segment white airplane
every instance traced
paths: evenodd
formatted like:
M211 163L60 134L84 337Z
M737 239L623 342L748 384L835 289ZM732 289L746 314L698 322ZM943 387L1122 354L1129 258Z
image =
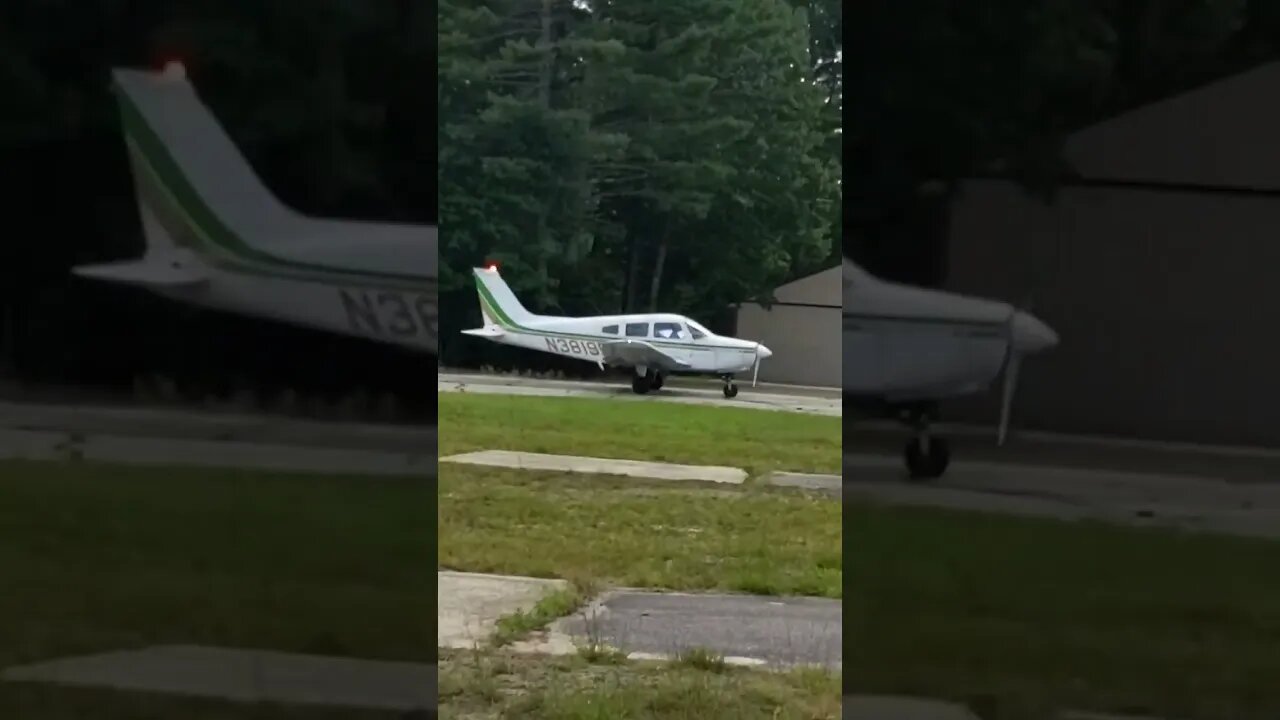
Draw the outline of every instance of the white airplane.
M350 221L305 216L282 204L266 187L186 79L184 66L171 62L162 73L117 69L112 73L147 247L142 259L73 267L78 276L140 287L178 302L364 338L430 353L438 353L437 230L435 226Z
M1003 370L1005 376L997 443L1005 443L1010 410L1022 358L1056 347L1059 336L1039 319L1006 303L899 284L876 278L845 258L843 266L843 383L845 407L875 415L897 417L916 431L904 450L905 462L913 479L940 478L949 464L949 447L944 439L932 436L929 423L936 420L938 401L987 390Z
M461 332L496 342L594 362L603 370L606 365L633 368L632 390L638 394L660 389L666 376L672 374L715 374L724 380L723 393L726 398L735 397L739 391L733 379L735 373L753 371L753 387L756 383L760 361L771 356L772 352L761 343L716 335L695 321L681 315L652 313L582 317L578 318L535 315L524 308L500 275L496 266L473 268L484 326Z

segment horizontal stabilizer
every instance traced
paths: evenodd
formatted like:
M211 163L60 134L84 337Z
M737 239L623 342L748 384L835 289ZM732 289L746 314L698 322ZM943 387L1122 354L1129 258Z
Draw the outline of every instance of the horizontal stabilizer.
M177 287L197 285L208 281L208 276L199 270L178 264L168 264L144 261L124 262L78 266L72 269L73 274L83 277L119 283L151 287Z
M505 331L498 327L483 327L485 328L471 329L460 331L464 334L480 337L499 337L505 335Z

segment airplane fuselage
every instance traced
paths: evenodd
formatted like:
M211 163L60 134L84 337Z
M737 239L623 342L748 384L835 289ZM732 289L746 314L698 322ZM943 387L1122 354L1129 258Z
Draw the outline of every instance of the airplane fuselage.
M152 289L157 293L173 300L231 313L256 317L408 348L416 351L435 352L438 345L438 313L434 295L426 289L390 286L373 278L354 277L339 284L327 281L258 276L210 268L206 271L209 281L197 285Z
M843 318L843 384L846 397L855 400L892 405L947 399L983 391L997 379L1006 361L1008 346L1007 321L960 320L920 317L901 317L846 312Z
M655 325L681 323L665 315L619 315L588 318L547 318L523 323L519 329L505 328L503 334L488 339L501 343L573 358L594 363L607 363L602 344L630 340L651 344L676 359L688 364L688 369L665 371L670 374L730 374L750 371L755 363L756 344L748 341L708 334L701 338L673 339L655 336ZM644 334L627 336L625 332L628 326L646 325ZM603 332L608 327L615 328L615 333Z

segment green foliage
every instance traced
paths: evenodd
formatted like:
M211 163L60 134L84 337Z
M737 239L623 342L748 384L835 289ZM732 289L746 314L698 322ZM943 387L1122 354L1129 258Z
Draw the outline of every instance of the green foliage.
M809 15L780 0L702 0L693 3L643 2L465 2L445 0L439 10L440 197L442 221L442 285L446 291L468 288L470 267L489 258L501 261L514 290L537 312L602 313L653 306L709 316L731 303L759 296L796 273L818 270L834 246L833 210L838 204L839 157L832 150L831 86L817 83L818 65L811 57ZM443 314L476 315L474 299L461 292L445 300Z

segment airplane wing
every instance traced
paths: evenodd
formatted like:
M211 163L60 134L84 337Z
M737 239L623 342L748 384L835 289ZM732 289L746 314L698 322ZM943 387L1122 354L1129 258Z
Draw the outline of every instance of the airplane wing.
M622 341L605 342L600 345L605 363L614 366L636 366L641 365L669 371L684 370L691 368L690 364L676 358L660 350L648 342L636 340L620 340Z

